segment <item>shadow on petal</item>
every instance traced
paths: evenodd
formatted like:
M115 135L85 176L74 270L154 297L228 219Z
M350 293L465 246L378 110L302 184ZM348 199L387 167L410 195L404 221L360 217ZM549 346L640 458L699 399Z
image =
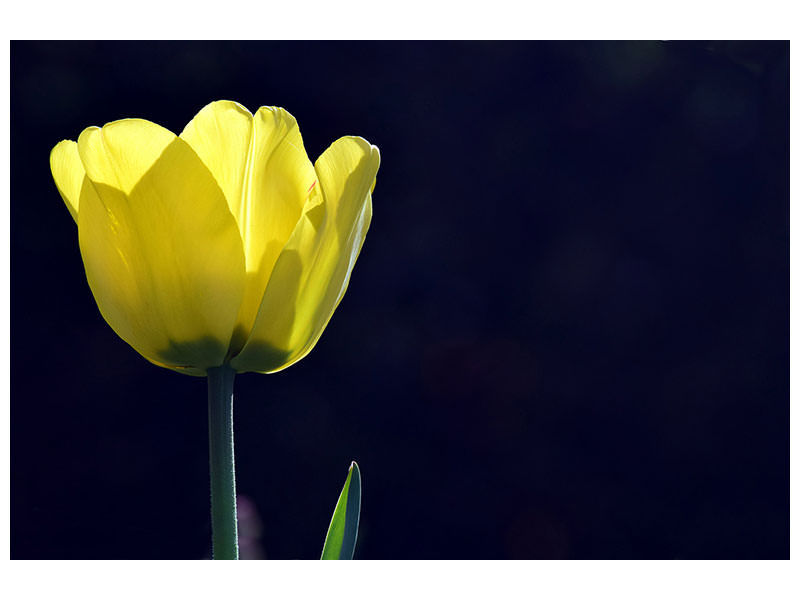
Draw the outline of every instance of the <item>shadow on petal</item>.
M170 340L170 345L158 351L156 360L176 369L183 369L200 365L212 365L220 356L224 356L227 347L218 340L209 336L197 340L178 342Z
M280 256L273 269L266 294L259 310L257 321L261 335L247 342L242 352L231 360L231 364L238 372L251 371L266 373L279 370L285 366L292 354L291 342L296 320L296 307L299 289L303 281L304 268L299 253L293 250L285 250Z

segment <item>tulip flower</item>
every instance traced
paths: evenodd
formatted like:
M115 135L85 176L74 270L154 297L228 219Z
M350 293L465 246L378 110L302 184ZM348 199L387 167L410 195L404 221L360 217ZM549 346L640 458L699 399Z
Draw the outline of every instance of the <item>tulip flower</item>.
M209 368L229 364L235 371L276 372L301 359L313 348L343 295L372 217L371 195L380 160L378 149L360 137L343 137L332 144L312 166L306 154L295 118L279 107L262 107L253 115L238 103L218 100L204 107L178 136L147 120L125 119L83 130L77 142L65 140L54 147L49 160L56 185L78 226L79 243L89 285L103 317L119 336L151 362L184 373L203 376Z
M343 296L372 217L371 197L380 161L379 150L360 137L340 137L312 164L307 157L295 118L282 108L262 106L254 115L238 103L217 100L204 107L178 136L158 125L142 119L124 119L82 131L77 141L62 140L51 152L50 163L55 183L78 228L78 239L87 279L102 316L117 334L150 362L188 375L208 376L213 506L216 469L226 472L218 483L223 512L234 511L235 530L231 409L233 377L236 372L273 373L299 361L313 348Z

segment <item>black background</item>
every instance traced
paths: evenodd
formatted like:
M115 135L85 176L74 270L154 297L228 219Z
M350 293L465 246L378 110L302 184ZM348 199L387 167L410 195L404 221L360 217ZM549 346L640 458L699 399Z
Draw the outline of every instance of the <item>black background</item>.
M351 458L361 464L364 492L358 558L789 558L788 183L788 42L605 43L435 42L73 43L11 42L11 554L12 558L207 558L210 544L205 381L153 367L120 340L102 320L86 283L74 225L52 182L47 155L58 140L76 138L84 127L126 117L144 117L178 132L209 100L235 99L254 111L262 104L282 105L297 117L311 160L342 134L362 135L381 149L373 222L344 300L312 354L275 376L241 375L236 380L236 443L243 557L316 559Z

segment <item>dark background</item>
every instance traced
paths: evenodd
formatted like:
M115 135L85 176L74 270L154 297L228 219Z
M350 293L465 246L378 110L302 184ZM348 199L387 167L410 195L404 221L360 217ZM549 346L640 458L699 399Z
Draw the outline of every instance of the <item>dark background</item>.
M144 117L178 132L211 99L235 99L254 111L262 104L282 105L297 117L311 161L341 135L359 134L381 148L382 163L374 196L374 219L347 294L315 350L299 364L272 376L240 375L236 382L236 455L244 556L316 559L351 458L362 466L364 496L357 558L789 558L788 43L521 43L515 42L413 43L67 43L11 43L11 557L16 558L205 558L210 544L205 381L153 367L120 340L103 321L86 282L73 223L52 182L47 155L59 139L76 139L83 128L125 117Z

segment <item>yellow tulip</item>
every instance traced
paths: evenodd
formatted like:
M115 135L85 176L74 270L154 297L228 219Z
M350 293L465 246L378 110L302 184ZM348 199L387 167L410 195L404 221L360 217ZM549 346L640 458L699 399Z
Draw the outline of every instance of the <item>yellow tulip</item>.
M283 108L261 107L254 115L237 103L219 100L204 107L178 136L156 124L142 119L125 119L84 130L76 141L63 140L51 151L50 166L57 188L78 226L78 239L88 282L103 317L117 334L150 362L184 373L202 376L210 368L228 364L237 372L276 372L301 359L314 347L345 291L372 217L371 195L380 161L379 150L360 137L342 137L331 145L312 166L306 154L296 120Z

